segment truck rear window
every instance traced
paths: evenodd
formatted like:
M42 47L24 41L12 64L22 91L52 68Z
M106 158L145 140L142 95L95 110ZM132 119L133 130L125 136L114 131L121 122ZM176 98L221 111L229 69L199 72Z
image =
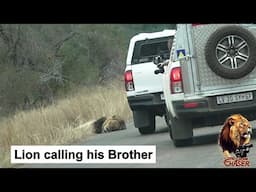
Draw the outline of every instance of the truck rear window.
M171 46L172 44L173 37L164 37L162 38L150 39L139 41L136 42L135 45L132 60L132 64L138 64L148 62L152 62L154 57L159 55L163 57L161 58L168 59L169 59L170 55L170 51L168 48L168 40Z

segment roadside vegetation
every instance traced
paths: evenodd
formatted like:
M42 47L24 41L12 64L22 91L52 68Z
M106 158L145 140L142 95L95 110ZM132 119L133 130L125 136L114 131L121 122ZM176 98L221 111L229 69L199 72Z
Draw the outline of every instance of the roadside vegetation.
M39 145L62 144L70 144L79 142L81 139L85 139L94 134L89 123L87 126L80 126L103 116L109 116L115 114L120 115L124 120L128 121L131 117L131 112L127 103L126 96L122 82L113 82L108 86L104 86L84 87L71 94L64 99L59 100L58 102L47 107L43 107L27 111L17 111L13 116L3 119L0 123L0 133L1 137L0 144L1 154L0 158L1 166L7 167L12 166L10 163L10 145Z

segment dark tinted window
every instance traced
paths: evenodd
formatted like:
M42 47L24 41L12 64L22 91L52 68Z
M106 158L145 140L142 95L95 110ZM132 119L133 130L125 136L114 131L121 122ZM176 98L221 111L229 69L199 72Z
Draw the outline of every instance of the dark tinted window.
M171 46L173 38L174 37L163 37L165 38L149 39L145 40L136 42L135 45L135 46L132 59L132 64L136 64L148 62L151 62L155 56L161 56L165 59L169 59L170 55L170 51L168 48L168 40L169 42L169 46Z

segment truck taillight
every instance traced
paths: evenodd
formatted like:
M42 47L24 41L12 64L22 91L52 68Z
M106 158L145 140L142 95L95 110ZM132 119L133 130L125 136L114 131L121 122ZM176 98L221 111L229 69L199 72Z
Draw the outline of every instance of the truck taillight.
M170 86L171 92L172 94L181 93L183 92L183 85L182 80L181 67L176 67L172 69L170 73Z
M129 70L125 72L124 77L125 81L125 85L126 91L133 91L134 89L134 85L132 72L133 71Z

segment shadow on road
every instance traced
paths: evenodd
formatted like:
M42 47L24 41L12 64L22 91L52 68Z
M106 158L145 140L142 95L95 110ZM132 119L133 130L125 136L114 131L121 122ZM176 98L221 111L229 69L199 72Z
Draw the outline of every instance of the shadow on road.
M162 128L158 128L154 134L163 133L170 131L169 130L169 128L167 127L160 127Z
M193 145L198 145L211 144L218 143L218 134L216 133L212 134L204 135L197 136L194 136L193 139Z

